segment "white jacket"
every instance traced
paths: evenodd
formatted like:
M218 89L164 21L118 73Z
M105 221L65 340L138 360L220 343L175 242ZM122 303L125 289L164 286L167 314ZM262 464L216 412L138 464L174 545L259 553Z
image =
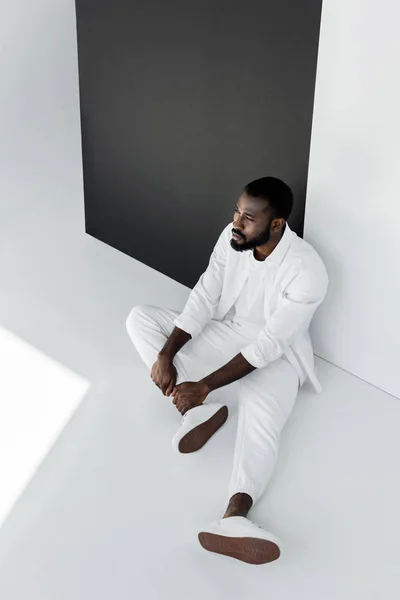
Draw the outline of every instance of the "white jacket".
M248 362L257 368L261 368L285 354L291 363L306 374L318 393L322 389L314 370L314 357L309 331L310 322L315 311L326 295L328 284L328 277L324 264L316 251L286 225L286 229L278 245L263 263L273 270L271 290L271 278L266 278L269 288L265 290L264 311L266 325L260 331L255 341L244 347L241 352ZM249 267L250 251L235 251L230 244L232 237L232 222L223 229L215 245L207 268L191 291L182 313L175 319L174 324L195 338L212 318L221 322L238 297L246 279Z

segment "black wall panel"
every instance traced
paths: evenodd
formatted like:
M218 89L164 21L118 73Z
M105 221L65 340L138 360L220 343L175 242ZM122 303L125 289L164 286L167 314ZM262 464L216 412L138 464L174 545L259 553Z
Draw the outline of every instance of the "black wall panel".
M302 235L321 7L321 0L249 0L245 2L216 0L76 0L85 201L86 232L191 288L206 267L213 245L223 227L233 219L233 207L244 185L258 177L272 175L284 179L294 190L296 206L290 221L292 228Z

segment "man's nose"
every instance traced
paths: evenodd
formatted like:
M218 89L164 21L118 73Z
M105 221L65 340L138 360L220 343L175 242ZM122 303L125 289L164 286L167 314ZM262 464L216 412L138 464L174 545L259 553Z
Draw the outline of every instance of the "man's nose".
M234 229L235 229L238 231L242 231L243 229L243 224L240 216L234 220L233 225Z

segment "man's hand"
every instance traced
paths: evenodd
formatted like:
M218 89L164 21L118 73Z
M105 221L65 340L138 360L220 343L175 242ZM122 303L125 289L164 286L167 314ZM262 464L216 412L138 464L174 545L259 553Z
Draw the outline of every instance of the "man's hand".
M175 386L171 394L174 398L173 402L181 414L183 415L190 409L201 404L205 399L209 393L208 387L202 382L194 382L186 381L188 382L183 382Z
M177 372L176 368L173 364L172 359L166 356L158 355L157 360L153 365L151 371L151 377L153 381L161 390L164 395L169 396L176 383L177 377Z

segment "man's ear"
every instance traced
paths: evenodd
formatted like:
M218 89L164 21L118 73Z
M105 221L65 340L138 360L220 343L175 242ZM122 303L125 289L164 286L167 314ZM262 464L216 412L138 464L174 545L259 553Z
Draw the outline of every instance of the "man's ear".
M285 220L282 218L277 218L272 221L272 225L271 228L273 233L278 233L283 230L283 229L285 225Z

